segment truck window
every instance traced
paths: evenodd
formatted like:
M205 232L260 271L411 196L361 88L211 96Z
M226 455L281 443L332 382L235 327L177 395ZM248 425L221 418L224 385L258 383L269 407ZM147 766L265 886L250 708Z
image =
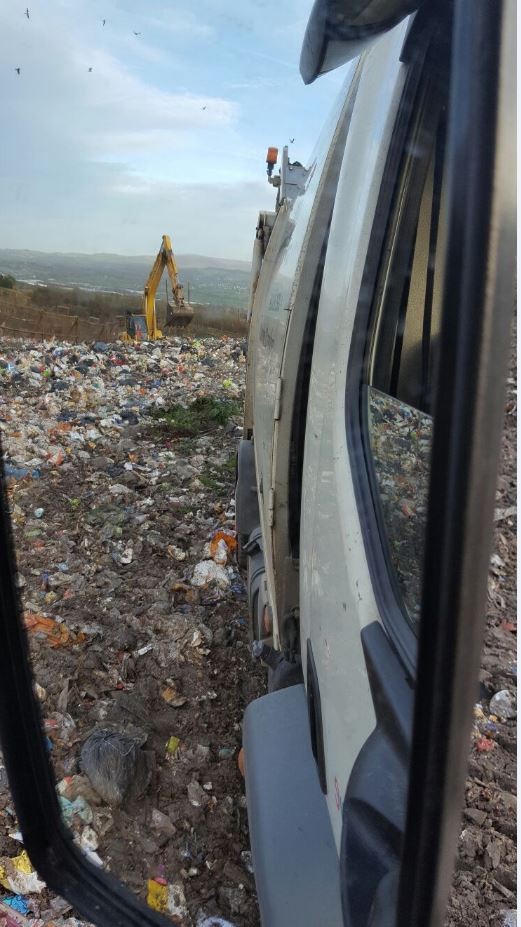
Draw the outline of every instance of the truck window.
M393 593L401 611L413 629L417 628L420 612L425 526L428 500L434 388L438 363L439 338L441 318L444 190L443 175L448 87L447 58L439 42L434 40L426 58L421 79L410 107L409 126L401 155L380 261L368 334L362 420L367 431L366 458L372 484L376 518Z

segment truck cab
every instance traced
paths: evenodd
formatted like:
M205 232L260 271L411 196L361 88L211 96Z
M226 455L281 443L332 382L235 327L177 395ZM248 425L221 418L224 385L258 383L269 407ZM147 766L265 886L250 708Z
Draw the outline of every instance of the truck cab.
M508 3L501 7L502 26L494 16L484 45L476 45L479 14L466 3L425 5L410 16L410 5L393 3L393 13L361 28L350 2L342 4L343 26L329 3L316 0L304 43L300 69L306 83L335 65L346 64L344 85L311 158L293 177L286 149L278 177L268 176L278 191L273 213L261 213L255 238L250 305L244 433L238 453L236 504L239 563L245 572L254 652L269 666L268 694L248 707L244 723L246 784L254 865L263 925L375 925L395 923L397 896L405 912L404 870L416 771L419 699L433 700L433 656L435 644L441 557L436 519L449 503L448 462L457 427L451 417L466 390L475 391L485 368L467 353L474 337L484 337L485 295L493 252L511 282L513 193L507 191L512 152L508 121L513 97L506 74ZM486 581L490 524L455 543L461 556L474 552L482 594ZM472 297L475 332L463 334L463 299L455 298L458 284ZM476 684L480 641L479 622L474 624L473 673L463 730L471 728L471 686ZM506 291L494 303L495 319L510 317ZM480 481L492 499L496 472L489 468ZM458 770L460 791L467 748L463 734ZM490 227L495 209L501 244L493 244ZM455 284L467 259L466 283ZM505 350L504 326L495 343ZM418 922L431 923L426 906ZM459 807L451 830L454 845Z

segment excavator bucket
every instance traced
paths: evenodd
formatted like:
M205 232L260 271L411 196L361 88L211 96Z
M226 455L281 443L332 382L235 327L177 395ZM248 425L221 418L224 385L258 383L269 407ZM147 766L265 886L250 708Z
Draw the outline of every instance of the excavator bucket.
M184 328L188 326L192 320L194 314L192 306L184 302L176 304L175 302L169 300L167 306L167 311L165 327L174 328Z

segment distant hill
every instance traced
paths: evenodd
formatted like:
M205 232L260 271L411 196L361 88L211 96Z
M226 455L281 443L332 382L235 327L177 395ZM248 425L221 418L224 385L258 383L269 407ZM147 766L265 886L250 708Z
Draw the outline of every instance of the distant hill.
M10 273L19 281L67 286L102 292L141 293L155 256L127 256L107 253L93 254L46 252L12 249L0 249L0 273ZM248 262L222 259L190 254L184 255L176 255L181 283L185 288L185 294L194 302L243 308L247 305L250 277L250 266ZM164 294L164 282L161 283L159 296Z

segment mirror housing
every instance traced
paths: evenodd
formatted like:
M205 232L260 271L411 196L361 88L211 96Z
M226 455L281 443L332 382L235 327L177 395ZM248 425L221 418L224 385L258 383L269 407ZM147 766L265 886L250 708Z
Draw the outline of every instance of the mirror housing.
M305 84L311 83L320 75L341 66L359 55L375 39L395 26L407 16L417 10L424 0L315 0L304 37L300 61L300 72Z

